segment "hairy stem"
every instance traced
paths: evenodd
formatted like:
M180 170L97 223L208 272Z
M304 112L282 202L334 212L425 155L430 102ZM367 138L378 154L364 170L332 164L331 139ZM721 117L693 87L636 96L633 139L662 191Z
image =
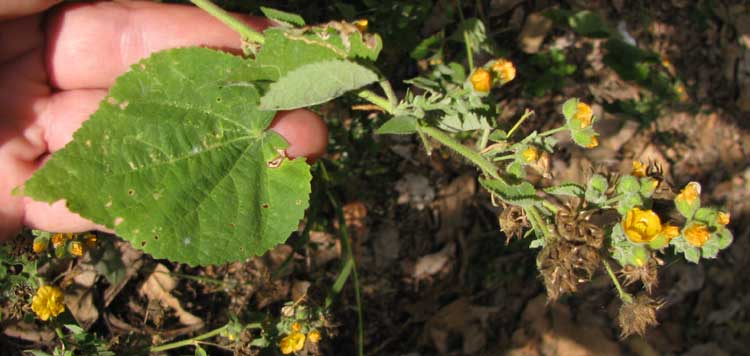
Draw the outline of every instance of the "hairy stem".
M567 129L567 126L562 126L557 128L548 130L541 133L538 135L541 137L549 136L559 132L563 131Z
M264 36L250 27L245 23L213 3L209 0L189 0L194 4L222 22L235 31L239 33L243 40L249 42L254 42L260 44L264 44Z
M523 115L522 116L516 123L508 132L506 136L508 138L510 138L513 134L521 125L526 119L534 115L534 111L533 111L526 109Z
M535 206L530 206L525 209L527 212L527 216L529 216L532 220L541 230L541 232L544 237L545 241L547 241L551 234L546 223L538 211Z
M379 84L383 90L392 108L395 108L398 104L398 99L390 83L387 79L383 78L383 79L379 81Z
M228 328L229 324L223 326L192 338L187 339L165 344L159 346L151 347L150 352L152 353L164 351L177 348L186 346L193 345L198 341L210 338L219 334Z
M394 114L395 108L388 99L382 97L369 90L361 90L357 92L357 96L374 104L380 107L388 113L392 115Z
M497 167L492 163L484 158L477 152L465 146L447 134L440 130L429 126L418 126L418 130L440 142L441 143L459 154L473 163L483 171L487 175L496 179L500 178L497 172Z
M357 327L357 348L359 356L364 356L364 330L363 311L361 295L361 287L359 281L357 270L348 229L343 211L338 201L329 190L328 197L335 209L339 224L341 237L342 246L346 254L347 260L342 269L342 275L351 272L352 280L354 284L355 300L357 307L357 316L358 320ZM337 278L337 283L340 281Z
M622 301L626 303L633 303L633 298L629 293L625 292L619 281L608 262L604 259L602 259L603 264L609 276L616 288L619 296Z

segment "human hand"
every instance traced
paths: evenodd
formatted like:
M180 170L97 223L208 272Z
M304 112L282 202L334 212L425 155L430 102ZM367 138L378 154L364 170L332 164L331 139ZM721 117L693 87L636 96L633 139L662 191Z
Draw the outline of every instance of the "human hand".
M156 51L174 47L203 46L236 52L240 50L240 38L236 33L209 15L194 7L143 2L107 2L63 5L46 13L41 13L62 0L1 0L0 6L0 123L0 241L13 236L23 225L42 230L60 232L76 232L105 229L67 210L63 201L51 204L11 195L11 191L22 184L45 162L48 155L60 149L72 139L72 134L96 109L117 77L129 69L130 65ZM279 113L271 127L290 143L287 153L290 157L314 158L324 153L327 143L327 128L318 116L306 110ZM246 17L246 22L258 30L270 25L266 20Z

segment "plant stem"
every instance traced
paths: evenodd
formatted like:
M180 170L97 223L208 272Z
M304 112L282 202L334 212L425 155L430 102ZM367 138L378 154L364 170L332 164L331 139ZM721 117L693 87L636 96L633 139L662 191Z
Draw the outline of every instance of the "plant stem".
M526 109L523 115L522 116L516 123L508 132L506 136L506 138L510 138L513 134L521 125L527 118L532 116L534 115L534 111L533 111Z
M254 42L260 44L264 44L264 36L251 28L246 24L218 6L214 4L209 0L189 0L194 4L222 22L242 36L243 41Z
M527 214L540 228L542 230L540 231L544 237L546 241L551 234L548 229L547 225L537 210L535 206L530 206L526 208Z
M555 134L556 133L566 130L567 128L566 126L562 126L557 128L545 131L539 134L540 137L543 137Z
M469 69L469 73L472 73L474 71L473 54L471 43L467 30L463 30L463 35L467 54L467 58ZM462 1L458 0L457 4L459 16L463 26L465 24L465 20L462 8Z
M602 259L603 264L610 278L613 282L617 290L619 296L622 301L626 303L632 303L633 301L632 297L629 293L625 292L616 276L608 262L604 259Z
M479 153L465 146L450 136L438 129L428 126L418 126L418 130L437 140L437 141L458 153L479 167L483 172L489 176L497 179L501 177L497 174L497 167L492 163L483 158Z
M480 139L477 143L477 150L482 151L486 148L489 139L490 131L490 127L486 127L482 129L482 133Z
M342 274L347 274L351 270L352 280L354 284L355 300L357 307L358 326L357 335L357 348L359 356L364 356L364 326L361 295L361 287L359 283L358 274L351 245L351 242L343 211L337 200L329 190L328 197L335 209L338 219L342 246L347 256L347 260L342 269ZM337 277L337 283L339 282Z
M498 157L496 157L492 159L494 162L513 159L516 157L516 154L509 154L511 155L506 155Z
M164 351L181 347L192 345L194 345L196 341L207 339L220 334L222 332L228 328L229 324L223 326L192 338L187 339L165 344L159 346L151 347L150 351L151 353Z
M382 97L369 90L361 90L357 92L357 96L374 104L380 107L387 112L392 115L394 114L395 108L388 99Z
M385 79L379 80L379 84L383 90L392 108L395 108L398 104L398 99L390 83L387 79L383 78Z

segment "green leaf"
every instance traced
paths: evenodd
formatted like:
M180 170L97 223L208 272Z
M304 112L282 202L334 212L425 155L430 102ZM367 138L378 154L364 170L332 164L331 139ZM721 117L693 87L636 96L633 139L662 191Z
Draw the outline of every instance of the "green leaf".
M400 134L402 135L415 133L417 130L417 118L407 115L403 115L394 117L386 122L375 131L376 134Z
M507 172L517 178L521 178L525 177L525 171L522 163L518 161L515 161L511 163L506 167L506 172Z
M559 195L563 195L579 197L584 197L585 192L584 188L580 185L576 183L570 182L565 182L558 185L545 188L544 187L544 191L550 194Z
M583 10L568 18L568 22L572 29L579 34L584 36L598 38L606 38L610 36L610 30L608 24L598 15L588 10Z
M593 128L589 126L583 129L577 129L571 130L572 137L574 142L580 146L585 148L589 148L589 146L593 143L594 137L596 133Z
M503 130L499 129L497 129L492 131L488 138L490 141L497 142L502 142L507 141L507 132Z
M511 204L522 206L529 206L541 203L542 199L536 195L536 188L528 182L522 182L518 184L509 184L500 179L478 179L481 185L504 201Z
M260 108L264 110L286 110L310 106L323 103L338 97L349 91L357 89L374 82L378 80L378 75L370 69L353 62L342 60L332 60L307 64L291 71L270 86L260 102Z
M718 213L716 209L712 208L705 207L701 207L696 210L693 218L698 221L702 222L709 226L716 228L719 227L724 227L719 225L717 221Z
M724 228L716 232L715 236L710 237L713 239L717 239L718 241L718 245L719 249L724 249L731 245L733 241L733 236L732 232L728 229Z
M664 234L659 234L657 237L648 243L649 247L654 250L658 250L663 248L667 246L668 242L669 242L667 238Z
M363 34L352 24L344 22L330 22L324 25L301 28L269 28L264 31L265 42L257 56L256 63L265 70L271 71L274 75L273 81L280 78L290 71L307 64L336 59L362 59L375 62L382 47L382 41L377 34Z
M635 207L643 205L643 200L639 194L628 194L618 201L616 209L621 215L625 215L628 211Z
M571 98L564 102L563 106L562 107L562 112L567 121L570 121L576 113L579 100L576 98Z
M626 175L621 177L617 186L617 192L623 194L637 194L640 190L640 184L637 178L631 175Z
M304 26L305 22L303 18L296 14L283 11L267 7L261 6L260 9L263 14L268 18L274 20L283 24L289 24L299 26Z
M712 234L711 238L701 247L701 253L703 258L717 258L720 248L720 242L718 238Z
M651 197L655 191L658 185L658 181L653 178L649 177L640 177L640 189L639 193L642 197L647 198Z
M684 254L686 260L694 263L698 263L700 259L700 250L697 248L689 244L685 238L680 237L671 240L669 244L675 247L675 253L680 253Z
M690 262L698 264L700 260L700 250L697 248L692 246L687 248L684 252L685 259Z
M487 117L473 113L468 113L464 115L452 114L443 116L438 124L438 127L449 132L456 132L473 131L490 127Z
M194 343L195 351L195 356L206 356L208 355L204 349L197 343Z
M59 151L25 184L24 193L40 201L53 202L66 198L68 208L86 218L115 230L118 235L157 258L165 258L194 265L242 260L260 254L285 241L296 228L307 207L311 176L304 158L289 160L279 154L288 145L280 135L266 130L275 114L257 109L258 91L252 81L264 75L239 57L209 49L191 48L159 52L133 66L132 70L119 78L97 110L74 135L73 141Z
M431 54L433 47L437 47L442 41L445 33L441 31L436 34L429 37L423 40L411 51L409 55L412 59L416 60L420 60L425 58Z

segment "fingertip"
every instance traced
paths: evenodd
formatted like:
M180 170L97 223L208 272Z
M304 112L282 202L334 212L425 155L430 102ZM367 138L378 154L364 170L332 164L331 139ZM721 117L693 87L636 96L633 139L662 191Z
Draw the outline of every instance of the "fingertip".
M326 125L322 119L316 114L308 110L302 109L288 111L280 111L276 116L270 127L273 130L285 138L290 144L286 151L288 156L293 158L300 157L306 157L310 162L315 160L324 154L326 150L328 141L328 130Z

